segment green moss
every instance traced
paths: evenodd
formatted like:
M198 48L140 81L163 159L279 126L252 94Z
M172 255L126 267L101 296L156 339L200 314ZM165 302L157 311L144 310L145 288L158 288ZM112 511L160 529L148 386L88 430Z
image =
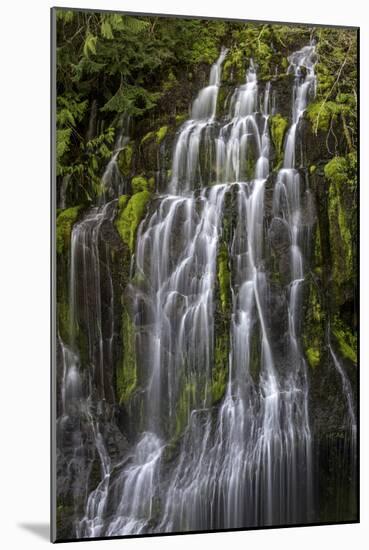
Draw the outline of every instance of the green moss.
M146 191L153 192L154 188L155 182L153 178L150 178L148 181L144 176L140 175L132 178L131 185L132 189L132 193L135 194L142 191Z
M315 173L317 168L316 165L311 165L309 169L310 174L314 174Z
M353 334L348 327L341 322L336 319L332 331L337 342L342 356L350 361L355 364L357 363L357 340L356 335Z
M317 290L317 286L310 280L309 293L307 302L307 306L302 336L306 358L308 363L311 368L316 368L321 363L322 355L322 351L324 348L324 339L325 315L319 297Z
M135 342L135 326L125 307L123 310L122 327L123 357L118 366L116 376L117 391L118 399L120 404L127 404L135 391L137 387L137 368Z
M130 197L127 195L121 195L118 199L118 208L121 210L123 210L128 202Z
M168 130L168 126L162 126L156 133L156 140L159 145L162 141L163 141L167 134Z
M154 138L155 137L155 133L154 131L150 131L143 137L140 143L140 145L144 145L146 142Z
M176 125L180 125L188 118L188 114L184 113L186 114L182 114L176 115L175 120Z
M56 247L57 253L61 255L69 248L72 229L73 225L77 220L79 216L82 206L75 206L62 211L61 211L57 218L56 223Z
M221 308L224 313L228 308L229 304L230 276L229 265L228 251L226 246L223 242L219 248L218 255L218 275L219 291Z
M344 283L352 280L354 271L353 258L353 214L355 211L355 205L351 203L351 200L347 200L351 195L351 191L356 187L356 155L350 154L345 157L335 157L325 165L324 172L329 183L328 202L329 232L330 231L333 276L333 281L339 287Z
M118 165L121 172L124 176L128 177L131 171L132 166L133 150L132 145L128 144L127 144L118 155Z
M317 132L317 130L327 131L329 128L331 123L332 117L335 118L339 114L341 110L339 105L332 101L326 101L322 101L314 102L309 105L307 109L307 117L312 124L314 131Z
M317 367L319 365L321 357L320 356L320 351L318 348L314 347L309 347L305 351L308 363L313 368Z
M134 250L137 229L145 214L147 204L151 197L151 194L146 190L135 193L129 200L120 198L120 201L123 206L119 207L117 217L115 221L115 225L121 238L128 246L132 253Z
M327 179L331 182L339 184L345 184L347 181L347 160L343 157L335 157L325 165L324 169L324 173Z
M270 127L272 139L275 148L276 154L276 162L278 163L282 160L283 152L283 142L286 131L288 127L288 120L278 113L278 114L274 115L270 117Z

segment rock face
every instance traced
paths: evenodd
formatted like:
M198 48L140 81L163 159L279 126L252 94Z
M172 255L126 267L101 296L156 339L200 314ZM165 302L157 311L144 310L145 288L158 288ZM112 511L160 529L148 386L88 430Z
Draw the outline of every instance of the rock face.
M67 538L308 522L352 521L356 519L357 288L356 161L353 144L342 138L342 117L332 116L327 127L315 127L310 105L296 124L295 159L291 167L286 160L295 91L293 74L260 79L257 89L259 103L245 115L250 120L248 154L235 162L244 172L233 176L218 164L220 141L230 139L224 128L232 119L237 63L225 67L224 84L217 83L217 116L199 136L198 143L186 141L186 156L197 155L195 184L186 192L172 190L175 155L186 132L185 109L201 86L206 86L203 67L172 94L172 107L152 118L149 127L141 120L131 122L131 134L113 161L120 175L109 188L108 179L98 206L87 204L80 191L71 188L57 220L58 336L57 359L57 496L58 538ZM262 442L255 434L273 431L271 468L280 473L284 483L271 485L270 494L251 484L242 494L241 485L246 477L266 480L267 459ZM214 481L205 486L206 475L217 472L216 461L225 460L221 477L235 501L225 503L224 487ZM288 178L279 196L275 190L284 177L283 171L291 170L298 185L298 200L288 188ZM279 396L278 414L268 407L273 379ZM259 173L263 138L267 144L268 169ZM211 516L202 495L211 500L214 510L226 509L225 517ZM293 491L285 491L291 464L296 466ZM254 503L261 494L260 508L249 513L240 503ZM238 490L229 482L232 467L240 474ZM311 66L306 62L296 81L307 79ZM251 469L245 472L236 461L237 450ZM263 180L263 199L258 210L257 182ZM258 455L242 454L251 440ZM203 121L191 120L193 136ZM302 266L293 263L298 247ZM254 283L253 299L246 289ZM187 165L187 180L194 176ZM260 108L261 98L266 98L266 107ZM293 434L289 448L288 426ZM248 83L255 77L251 66ZM114 199L108 193L117 188Z

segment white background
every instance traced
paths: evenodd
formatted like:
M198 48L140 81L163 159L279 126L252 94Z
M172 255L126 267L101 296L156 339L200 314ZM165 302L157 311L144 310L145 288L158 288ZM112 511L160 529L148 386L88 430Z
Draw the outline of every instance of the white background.
M48 544L49 498L49 191L49 8L54 4L47 0L5 0L0 11L1 98L0 137L1 141L0 188L0 283L1 344L0 385L0 545L5 549L35 549ZM361 524L235 533L92 542L88 544L88 548L162 549L191 547L195 550L206 548L251 548L279 550L283 548L348 550L353 545L356 549L369 548L368 440L368 331L368 262L366 254L369 230L368 171L368 134L369 72L368 47L369 18L363 0L311 0L304 2L293 0L266 0L258 2L230 0L216 3L212 0L130 0L124 1L70 0L65 2L67 6L270 20L296 22L323 23L361 26L361 218L361 280L362 326L361 339Z

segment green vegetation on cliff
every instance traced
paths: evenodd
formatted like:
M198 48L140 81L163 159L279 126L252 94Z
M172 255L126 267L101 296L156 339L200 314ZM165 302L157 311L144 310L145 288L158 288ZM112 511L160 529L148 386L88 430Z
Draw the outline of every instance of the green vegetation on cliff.
M334 283L339 287L343 284L347 283L352 285L353 283L355 268L353 256L354 246L354 238L356 231L356 206L355 202L356 176L356 156L353 152L344 157L335 157L325 165L324 172L325 176L329 183L329 191L328 210Z
M119 168L125 177L131 176L133 156L139 154L139 147L151 140L158 146L172 134L173 126L182 122L194 96L207 81L210 66L217 58L223 46L229 49L223 67L223 81L225 85L244 82L246 70L252 59L260 81L285 78L291 52L305 45L312 38L316 39L319 61L317 65L318 83L316 102L309 107L308 114L314 125L323 125L326 130L333 115L340 120L345 138L351 149L355 146L356 64L355 33L351 31L303 26L215 20L181 19L161 17L131 16L118 13L99 13L58 8L57 13L57 170L59 176L72 175L71 185L80 198L79 203L91 201L102 192L101 176L115 146L116 132L121 126L123 118L130 117L131 141L123 148L118 158ZM282 115L278 114L272 118L272 131L279 157L285 126ZM219 97L226 101L230 90L221 90Z
M278 113L270 117L270 126L271 134L276 153L276 162L277 166L282 160L283 156L283 143L285 134L289 124L287 119L283 118L281 114Z
M144 216L146 210L146 206L152 195L147 190L143 190L136 193L130 198L124 195L119 198L119 209L115 223L117 229L121 238L125 244L127 244L131 252L134 252L136 235L137 229Z
M120 403L127 404L137 387L137 366L136 361L135 326L126 308L123 308L122 327L122 334L123 352L122 357L118 365L116 373L117 395Z
M81 210L81 206L75 206L64 210L59 213L57 217L56 224L56 249L58 254L62 255L69 248L70 244L70 239L73 225L77 220L79 216Z

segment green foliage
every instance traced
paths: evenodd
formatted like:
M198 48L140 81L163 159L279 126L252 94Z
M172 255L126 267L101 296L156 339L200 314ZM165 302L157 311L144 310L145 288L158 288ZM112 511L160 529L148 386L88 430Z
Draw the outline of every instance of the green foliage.
M101 23L101 35L105 38L110 40L114 38L111 25L109 21L105 19L103 19Z
M315 134L319 131L330 131L334 128L335 133L342 132L346 140L348 150L352 151L356 146L357 104L357 95L356 91L357 69L356 31L347 29L333 29L321 28L316 30L318 62L315 67L317 78L317 88L316 101L310 104L307 110L307 116L311 120Z
M56 153L57 171L57 175L62 175L64 172L63 168L61 164L62 158L70 149L70 139L72 131L71 128L65 128L63 129L58 129L56 133Z
M137 229L145 214L147 204L151 197L151 193L146 190L136 192L129 200L124 196L125 198L120 197L119 202L119 209L115 224L121 238L129 248L131 252L134 252L136 235Z
M128 85L122 85L110 99L105 104L101 109L101 111L110 111L118 113L126 113L128 112L133 115L141 115L155 107L157 101L161 96L160 92L150 92L143 87Z
M288 66L287 55L308 42L312 36L316 38L319 60L317 67L318 83L316 103L310 107L308 115L316 126L329 128L332 119L340 121L350 151L355 147L356 69L355 31L339 29L311 28L304 26L276 25L270 24L179 19L131 16L111 13L82 12L58 8L57 13L57 175L74 174L79 176L75 179L91 198L100 192L100 180L104 162L99 160L100 152L94 153L86 147L91 111L93 97L97 104L97 134L92 135L93 140L106 132L105 128L116 127L120 114L131 115L139 122L144 116L146 120L163 120L163 113L168 114L168 105L178 124L183 121L183 113L188 107L188 92L192 95L199 87L199 75L206 80L211 64L217 59L222 45L228 48L223 73L225 81L232 76L241 83L252 57L260 79L268 79L285 72ZM160 144L165 134L164 125L153 135ZM187 84L183 86L183 75L187 75ZM276 131L283 134L283 128L277 126ZM101 154L106 159L107 149Z
M70 240L72 228L74 224L77 220L79 216L81 210L81 206L76 206L63 210L62 210L57 217L56 224L56 246L57 254L61 255L69 248L70 244Z
M355 364L357 363L357 339L356 335L352 333L350 329L346 326L337 317L334 322L333 328L332 332L338 344L341 355L346 359L350 361Z
M252 58L258 74L258 78L262 80L268 80L276 74L285 73L288 66L287 55L310 40L310 31L309 27L297 26L255 23L236 23L230 27L229 31L232 37L230 48L227 58L224 64L224 75L225 79L229 79L232 73L235 78L240 81L244 79L246 71Z
M89 57L90 52L91 53L95 55L96 53L97 36L95 36L88 32L85 41L83 48L83 54L87 57Z

